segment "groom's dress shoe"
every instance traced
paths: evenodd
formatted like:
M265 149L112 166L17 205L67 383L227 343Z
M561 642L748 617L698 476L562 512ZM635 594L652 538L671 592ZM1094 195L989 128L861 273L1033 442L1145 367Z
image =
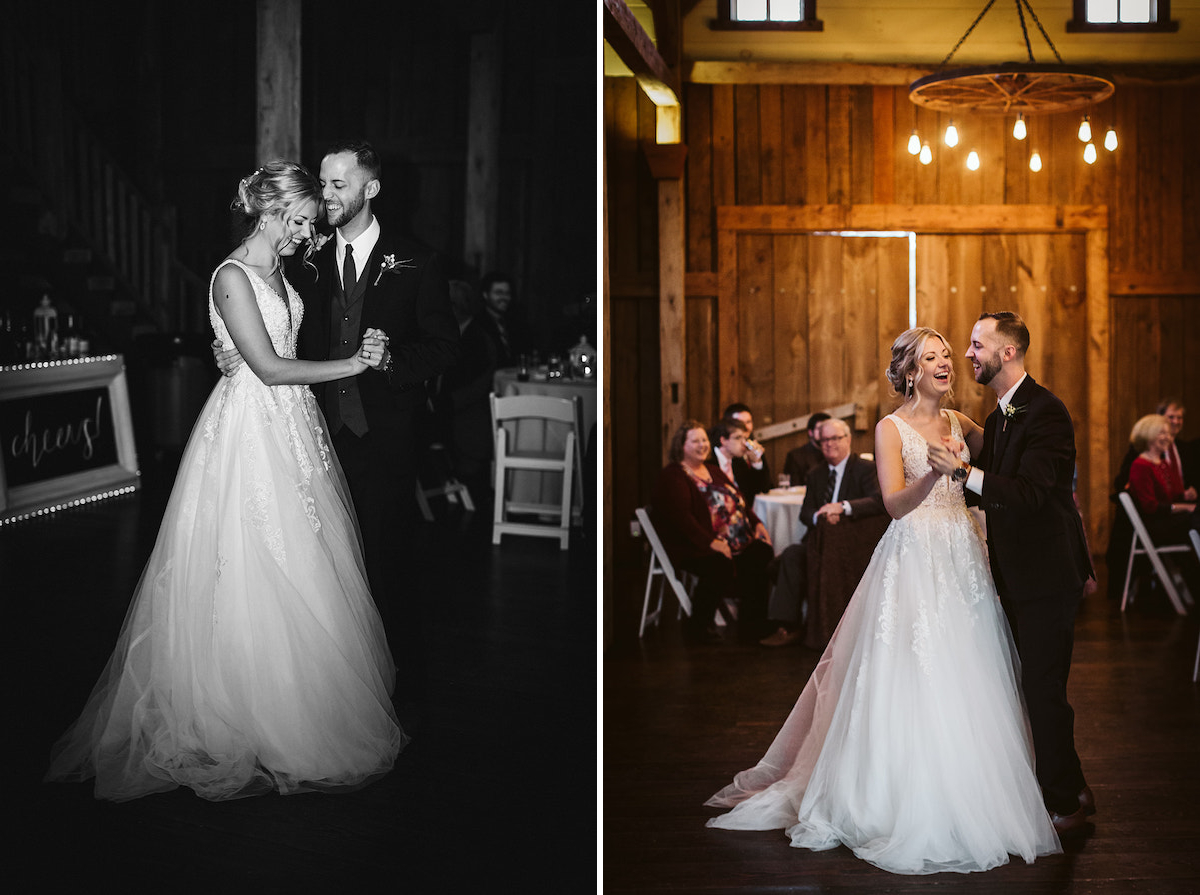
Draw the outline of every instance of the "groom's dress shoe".
M1078 800L1081 809L1086 817L1096 814L1096 807L1094 797L1090 787L1085 785L1079 794Z
M1087 828L1088 824L1086 817L1085 809L1081 807L1074 813L1067 815L1063 815L1050 811L1050 816L1053 826L1060 837L1073 835L1081 833Z
M799 642L802 636L802 632L798 631L789 631L785 628L779 627L776 632L758 642L763 646L770 647L781 647L790 645Z

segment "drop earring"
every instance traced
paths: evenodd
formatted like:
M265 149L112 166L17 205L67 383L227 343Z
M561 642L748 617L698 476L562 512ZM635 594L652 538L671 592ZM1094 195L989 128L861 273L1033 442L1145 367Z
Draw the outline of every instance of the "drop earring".
M265 230L266 223L265 220L261 220L258 228L261 232L261 230Z

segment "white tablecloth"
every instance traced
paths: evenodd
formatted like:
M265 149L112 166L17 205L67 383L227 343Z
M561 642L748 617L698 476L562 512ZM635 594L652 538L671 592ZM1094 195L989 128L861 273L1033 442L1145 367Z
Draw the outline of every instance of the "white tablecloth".
M804 486L798 486L782 491L776 489L756 496L753 509L755 513L763 522L771 538L775 554L779 555L787 547L800 541L807 528L800 520L800 509L803 502L806 490Z
M518 395L540 395L569 399L580 398L581 412L579 439L579 457L586 457L588 441L597 418L597 380L540 380L535 378L522 382L517 379L518 368L503 368L496 371L493 383L494 392L499 397ZM510 500L521 503L558 504L561 499L562 476L533 470L517 470L510 473ZM515 426L514 443L518 449L537 450L561 450L566 438L565 426L529 420ZM576 483L573 508L577 513L582 503L583 487L583 469L574 472Z

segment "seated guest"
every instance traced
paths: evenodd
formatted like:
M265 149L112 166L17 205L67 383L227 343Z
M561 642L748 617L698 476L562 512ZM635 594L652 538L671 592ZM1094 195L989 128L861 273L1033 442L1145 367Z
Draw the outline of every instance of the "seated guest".
M666 550L676 568L694 573L699 579L693 598L693 612L684 625L685 636L692 642L713 642L721 640L713 624L715 611L723 598L740 598L739 631L744 639L758 638L766 602L766 567L774 555L766 528L747 505L735 483L722 473L717 464L704 462L709 459L709 439L701 423L687 419L674 434L669 445L669 462L660 473L651 505L652 519Z
M1186 440L1181 437L1184 424L1185 406L1175 398L1169 398L1160 403L1157 413L1165 416L1170 424L1174 450L1171 459L1178 469L1185 487L1200 485L1200 459L1196 456L1200 443L1196 439Z
M744 465L748 451L747 442L748 432L746 427L740 420L730 417L724 417L708 431L712 454L707 462L710 466L715 464L726 477L737 484L733 463L737 460L742 460ZM748 506L752 506L753 499L743 492L743 497Z
M1195 485L1200 473L1192 459L1195 446L1189 442L1180 442L1179 437L1184 425L1185 407L1177 398L1165 397L1159 403L1154 413L1165 417L1169 424L1174 443L1168 457L1168 461L1178 472L1185 485ZM1142 452L1135 449L1132 442L1121 463L1113 484L1114 496L1128 486L1130 469L1134 459Z
M1175 544L1186 542L1190 514L1196 509L1196 488L1185 488L1178 466L1171 459L1175 455L1171 422L1164 415L1153 414L1140 418L1131 431L1131 444L1138 453L1131 465L1129 476L1129 491L1154 543Z
M751 410L745 403L734 403L727 407L721 416L741 421L746 428L746 453L744 458L739 458L733 465L734 476L739 488L747 502L752 505L756 496L771 489L773 483L762 445L753 439L754 424Z
M819 442L823 456L823 463L809 472L806 482L806 494L800 512L801 520L807 527L805 535L798 544L787 547L778 558L778 577L768 605L768 616L776 631L760 642L765 646L784 646L797 642L801 637L801 607L807 595L807 542L809 534L819 523L834 525L846 520L856 520L882 514L884 509L875 463L850 453L851 433L849 425L842 419L827 419L820 424Z
M784 473L788 475L793 486L804 484L810 471L824 463L824 459L819 443L819 428L821 423L830 418L829 414L817 412L810 415L807 425L808 442L788 452L785 462Z

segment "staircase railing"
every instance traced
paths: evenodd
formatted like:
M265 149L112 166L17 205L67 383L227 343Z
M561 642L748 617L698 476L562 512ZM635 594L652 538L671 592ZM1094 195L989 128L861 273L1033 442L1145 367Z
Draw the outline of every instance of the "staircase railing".
M0 73L0 134L20 160L29 166L50 204L108 265L113 273L147 315L164 331L189 330L204 318L205 283L177 259L177 237L174 207L154 202L144 194L64 100L55 59L28 50L11 31L0 42L3 69Z

